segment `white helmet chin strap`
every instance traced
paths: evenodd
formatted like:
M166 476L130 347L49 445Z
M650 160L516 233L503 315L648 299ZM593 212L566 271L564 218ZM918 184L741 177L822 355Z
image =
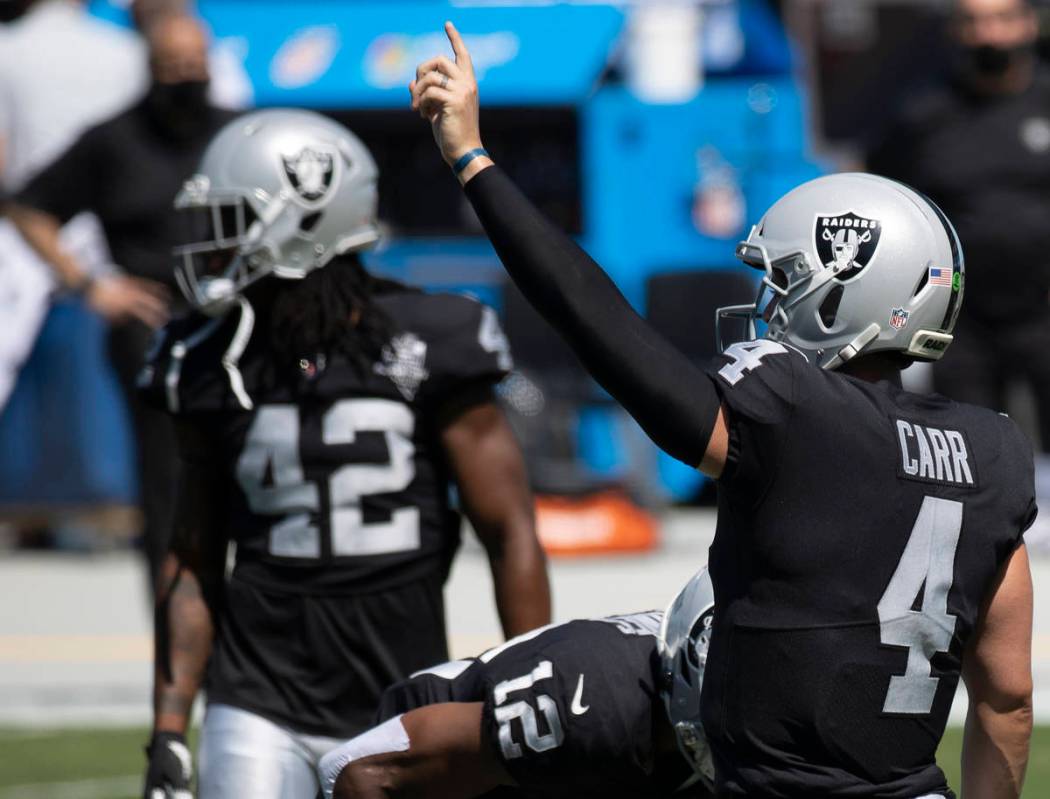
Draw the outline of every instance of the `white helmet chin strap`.
M240 307L241 313L236 330L227 349L220 360L227 373L231 389L241 406L246 410L251 410L254 406L252 399L247 393L244 384L243 377L239 369L239 361L251 337L255 322L255 313L248 300L242 296L238 296L235 301Z

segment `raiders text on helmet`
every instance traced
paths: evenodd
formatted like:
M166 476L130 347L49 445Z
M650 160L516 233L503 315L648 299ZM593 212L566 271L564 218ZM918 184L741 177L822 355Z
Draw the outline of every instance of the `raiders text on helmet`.
M920 360L938 360L947 348L962 300L964 263L956 232L942 212L928 198L900 183L872 175L853 173L825 176L801 185L776 202L737 249L738 258L765 271L755 304L718 309L719 328L726 317L742 317L748 321L750 339L756 336L755 322L761 318L768 323L765 337L794 346L823 368L835 369L859 354L892 351Z
M378 171L370 153L360 140L343 126L318 114L302 110L272 109L244 115L222 129L207 148L197 173L185 185L174 203L187 224L183 246L176 247L176 278L190 302L207 313L222 313L247 286L267 275L298 280L341 253L360 250L373 244L379 237L376 221Z

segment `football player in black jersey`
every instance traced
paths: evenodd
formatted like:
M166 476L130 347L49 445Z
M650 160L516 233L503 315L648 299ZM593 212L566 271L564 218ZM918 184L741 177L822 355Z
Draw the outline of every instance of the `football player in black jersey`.
M590 620L578 620L533 631L469 660L452 661L420 672L384 693L377 727L330 752L321 760L321 783L327 799L369 799L378 795L374 778L378 771L394 778L383 789L401 795L470 796L497 788L504 796L568 799L588 796L629 799L668 796L709 797L713 770L703 742L683 731L678 742L670 721L682 712L695 713L713 610L713 592L705 569L689 581L664 614L655 611Z
M208 703L200 744L200 799L315 799L317 759L333 745L370 726L383 688L419 669L447 659L442 590L459 538L460 517L450 497L452 487L489 554L500 618L509 637L549 622L550 608L544 557L536 537L522 457L492 391L511 365L506 341L492 310L464 297L425 293L369 275L353 254L376 241L376 168L366 148L348 130L316 113L269 109L242 117L219 132L176 202L187 220L187 245L179 249L178 281L198 311L164 329L139 381L147 397L170 412L178 427L182 464L175 534L158 590L154 728L146 797L188 796L190 760L183 740L193 699L203 685ZM229 579L223 578L228 541L237 547Z
M721 312L747 318L753 339L729 346L708 371L698 367L659 337L633 310L599 266L541 215L481 149L477 86L468 52L454 27L446 25L456 61L440 56L422 64L410 89L413 107L430 122L442 155L455 172L505 266L523 293L565 337L594 376L629 410L659 446L719 480L719 519L709 563L717 603L698 719L712 750L718 796L840 796L900 799L952 795L934 758L960 675L970 692L963 758L963 792L970 797L1017 797L1023 782L1031 725L1031 577L1022 536L1036 513L1031 448L1012 420L987 410L901 390L899 371L915 360L934 361L948 348L963 289L963 258L952 225L929 200L899 183L868 175L836 175L812 181L788 193L765 214L736 254L763 274L757 302ZM483 774L499 764L496 754L464 738L448 748ZM364 764L358 798L389 794L398 774ZM753 338L759 317L767 323L764 338Z

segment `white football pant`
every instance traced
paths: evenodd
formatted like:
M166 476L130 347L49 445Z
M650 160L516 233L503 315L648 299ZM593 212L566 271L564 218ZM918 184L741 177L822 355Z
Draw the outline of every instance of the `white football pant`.
M343 743L345 739L306 735L274 723L248 711L220 704L211 704L207 708L198 751L199 799L316 799L320 789L317 773L318 762L326 752Z

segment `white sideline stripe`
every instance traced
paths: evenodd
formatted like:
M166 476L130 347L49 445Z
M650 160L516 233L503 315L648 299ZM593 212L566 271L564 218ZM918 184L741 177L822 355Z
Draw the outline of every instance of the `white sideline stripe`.
M137 795L142 791L143 779L142 775L132 776L125 776L74 781L25 784L0 788L0 799L111 799L115 796L126 795Z

